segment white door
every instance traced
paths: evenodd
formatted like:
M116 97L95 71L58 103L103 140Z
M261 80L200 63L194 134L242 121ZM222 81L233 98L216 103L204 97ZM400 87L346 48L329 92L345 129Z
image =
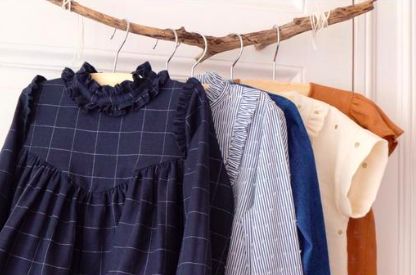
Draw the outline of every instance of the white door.
M404 1L380 0L375 15L359 17L354 27L351 21L329 27L318 34L318 50L313 50L310 32L281 43L278 59L278 79L290 81L311 81L344 89L356 88L379 103L394 120L405 123L404 127L413 124L404 109L411 109L404 97L411 95L405 93L399 96L398 87L401 80L395 72L400 67L405 70L407 65L398 60L406 60L399 56L397 34L399 16L398 9L407 11L408 26L411 26L411 4ZM1 144L11 121L15 103L20 92L37 73L49 78L58 78L64 66L79 66L81 60L73 60L73 55L76 50L80 31L78 17L63 10L45 1L28 1L0 0L0 138ZM173 28L184 26L189 30L212 35L223 35L229 33L241 33L270 28L276 24L283 24L295 17L303 16L307 7L313 5L304 0L234 0L230 1L210 0L159 0L155 1L135 0L116 1L104 0L80 0L81 3L120 18L126 18L132 22L165 28ZM406 250L415 252L416 244L407 244L406 240L412 236L405 227L411 215L411 193L398 187L409 188L412 171L409 166L410 152L415 148L409 140L404 140L406 151L401 147L392 157L376 206L376 212L379 247L379 275L414 275L415 266L411 265L411 256L406 256ZM84 20L85 36L82 59L91 63L99 70L109 71L112 67L113 53L123 37L122 32L118 32L113 41L109 40L112 29L89 20ZM161 69L174 44L161 41L156 49L152 50L155 40L131 34L119 58L119 70L130 71L145 60L149 60L156 71ZM272 74L273 45L261 51L257 51L252 47L246 49L235 69L235 77L270 78ZM170 72L173 77L187 78L194 58L201 50L181 45L170 66ZM228 77L229 67L238 50L216 56L197 67L197 71L216 71ZM352 4L352 0L321 0L311 2L318 2L323 10ZM406 35L401 35L402 43L406 43ZM411 91L411 86L407 86L407 91Z

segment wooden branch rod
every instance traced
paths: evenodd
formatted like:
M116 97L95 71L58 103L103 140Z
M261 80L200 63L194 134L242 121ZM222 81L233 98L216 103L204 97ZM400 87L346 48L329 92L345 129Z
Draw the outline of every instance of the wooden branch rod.
M327 25L331 25L351 19L374 9L374 2L377 0L369 0L358 4L338 8L331 10ZM71 6L71 11L114 28L125 30L127 26L125 21L89 8L82 5L73 0ZM237 36L231 34L222 37L206 36L208 43L208 50L204 60L209 58L219 53L235 49L240 48L240 42ZM312 30L310 16L296 18L291 22L280 26L280 40L283 41L297 35ZM242 34L244 46L254 45L261 48L277 42L276 30L272 28L264 30ZM162 40L175 41L174 35L171 30L152 27L130 22L130 32L136 34ZM198 33L186 31L184 26L176 30L179 37L180 42L185 44L204 48L204 43L202 38ZM45 0L61 7L63 0Z

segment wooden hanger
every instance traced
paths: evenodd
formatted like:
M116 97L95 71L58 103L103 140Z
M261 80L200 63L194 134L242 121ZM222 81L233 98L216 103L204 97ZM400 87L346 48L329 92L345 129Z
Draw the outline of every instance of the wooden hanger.
M96 81L98 84L103 85L115 86L115 85L127 80L133 81L133 75L130 73L91 73L90 75L92 79Z
M311 89L311 85L308 83L299 83L285 82L281 82L274 80L269 80L263 79L265 80L247 79L239 79L234 82L241 84L253 87L270 93L277 94L287 92L296 92L306 96L309 96Z
M116 72L117 63L118 63L119 54L125 43L128 37L130 30L130 23L129 21L124 19L126 23L126 27L124 39L119 47L116 51L114 60L113 69L112 73L92 73L90 74L91 78L101 85L105 85L114 86L126 80L128 80L132 81L134 76L130 73L122 73ZM115 28L113 33L110 39L113 39L117 28Z
M273 80L266 80L244 79L239 79L238 83L249 86L268 92L276 94L286 92L291 92L295 91L304 95L308 96L311 88L309 84L298 83L294 83L282 82L276 81L276 60L280 45L280 30L279 26L275 25L274 28L276 30L276 34L277 42L273 60Z

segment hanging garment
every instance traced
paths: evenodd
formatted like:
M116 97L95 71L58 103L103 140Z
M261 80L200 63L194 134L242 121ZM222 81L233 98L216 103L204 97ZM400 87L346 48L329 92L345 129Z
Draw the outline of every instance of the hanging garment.
M362 128L337 109L323 102L295 93L284 93L283 95L291 100L297 105L311 140L316 162L317 169L324 214L331 271L331 274L342 275L348 275L347 238L346 234L349 217L358 218L366 215L375 199L388 160L388 149L387 142L367 130Z
M294 206L290 181L290 175L288 159L287 132L284 114L266 94L258 90L230 83L213 72L197 77L203 83L209 85L207 92L213 114L214 123L220 146L233 189L235 197L235 215L229 255L227 261L226 274L233 275L256 274L260 275L269 274L302 274L302 268L296 226Z
M313 152L309 138L301 117L294 103L287 99L281 96L269 94L270 97L284 113L287 122L289 157L291 180L298 230L302 260L303 271L304 275L329 275L330 271L328 254L324 220L318 181Z
M77 73L65 68L60 79L47 80L39 76L22 92L13 123L0 156L0 271L4 275L34 274L223 274L230 238L233 214L233 196L215 135L208 101L200 83L194 79L181 83L170 79L167 70L157 74L152 71L149 63L144 63L133 73L134 81L125 81L115 87L101 86L89 77L97 71L86 62Z
M375 103L359 94L311 83L311 97L325 102L335 107L344 113L362 127L387 140L389 144L389 153L391 154L397 146L397 138L404 132L398 126L393 123ZM358 219L350 219L348 226L348 275L359 275L364 274L373 275L377 275L377 256L376 231L373 211L371 210L365 217Z
M389 153L391 154L397 145L397 138L404 132L393 123L375 103L361 95L354 93L320 85L314 83L310 83L311 90L309 96L327 103L336 107L347 115L361 126L382 137L389 142ZM373 211L371 209L368 214L362 218L350 219L348 225L347 235L348 243L348 265L349 275L359 275L364 274L373 275L377 275L377 258L376 231ZM256 87L260 87L266 90L276 92L280 90L281 83L271 80L253 81L249 82Z

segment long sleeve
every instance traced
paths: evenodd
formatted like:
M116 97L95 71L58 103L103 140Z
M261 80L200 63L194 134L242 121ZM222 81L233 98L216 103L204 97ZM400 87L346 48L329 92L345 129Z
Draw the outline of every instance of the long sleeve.
M28 117L30 109L30 103L32 99L32 92L44 78L37 75L28 87L23 90L18 100L13 120L2 149L0 153L0 230L4 225L9 215L12 202L16 188L17 187L14 178L18 160L19 152L21 151L27 130L28 124Z
M292 186L295 204L295 208L299 233L299 237L304 275L311 275L318 274L323 275L330 275L329 264L328 251L325 231L325 227L319 186L312 147L303 124L295 126L293 121L287 123L293 123L291 127L297 127L302 128L302 131L297 131L297 136L293 136L293 143L299 143L297 145L289 143L289 154ZM302 122L299 114L299 118L298 122ZM305 142L299 145L300 140Z
M316 275L314 274L326 275L330 274L328 253L322 205L314 156L311 143L301 117L297 109L296 105L286 98L273 94L269 94L270 97L284 112L287 123L289 157L291 180L297 223L299 242L301 251L303 271L305 275Z
M251 274L302 274L302 269L296 225L296 220L290 180L290 174L287 153L287 135L285 118L283 112L275 106L273 102L266 102L262 114L257 117L257 121L252 121L251 141L258 140L257 151L258 159L249 167L255 170L250 184L252 191L251 199L252 203L243 221L250 253ZM251 150L248 142L245 150Z
M181 113L187 113L184 117L183 128L186 157L184 163L183 195L185 203L184 209L184 233L179 261L177 270L177 274L223 274L230 240L233 215L233 196L231 186L228 179L216 138L207 98L204 91L199 83L194 83L193 88L188 90L182 99Z

